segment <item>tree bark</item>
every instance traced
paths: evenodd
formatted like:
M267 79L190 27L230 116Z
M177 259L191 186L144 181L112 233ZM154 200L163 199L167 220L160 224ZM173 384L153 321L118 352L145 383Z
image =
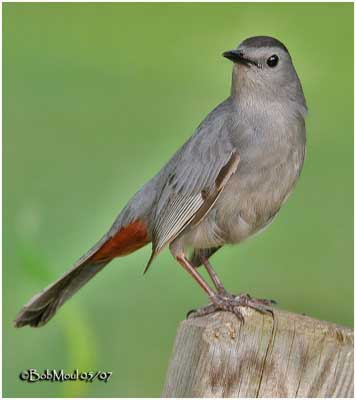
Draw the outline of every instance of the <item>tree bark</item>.
M243 308L245 320L244 325L232 313L222 312L199 318L190 318L182 322L178 330L162 396L167 397L299 397L353 397L353 330L345 327L276 309L274 316L261 314L251 309Z

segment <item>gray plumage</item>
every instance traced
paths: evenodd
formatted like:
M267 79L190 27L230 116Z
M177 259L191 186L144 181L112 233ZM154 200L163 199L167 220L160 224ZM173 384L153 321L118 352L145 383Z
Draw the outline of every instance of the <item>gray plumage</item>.
M186 253L188 246L197 249L205 249L240 242L269 224L291 191L300 173L303 164L305 149L305 125L306 105L300 82L294 68L289 54L284 45L272 38L259 37L247 39L238 48L245 56L261 64L262 68L252 68L238 63L234 64L232 81L231 96L211 112L197 129L192 138L186 143L163 169L158 183L165 182L164 196L159 195L154 205L155 215L152 222L153 230L156 226L157 214L174 225L175 219L170 220L166 215L171 213L169 203L173 197L180 196L181 201L193 203L206 187L212 184L219 170L226 162L232 151L236 150L241 158L236 172L229 181L212 209L198 225L188 226L170 245L175 256L181 253ZM266 59L276 53L280 61L276 68L269 68L266 64ZM169 174L174 174L173 182L168 186ZM161 210L165 210L164 216L160 214ZM160 235L154 230L155 235Z
M98 257L105 244L134 221L143 221L147 227L147 242L152 241L152 256L149 263L167 244L177 260L186 259L188 251L193 250L192 263L197 268L201 263L201 256L207 258L226 244L236 244L265 228L273 219L291 192L301 171L304 159L306 138L304 120L307 110L302 88L287 48L278 40L268 37L255 37L244 40L237 49L223 54L234 61L230 96L210 113L199 126L194 134L176 153L157 175L136 193L98 244L77 262L72 270L31 300L21 311L15 321L15 326L41 326L51 318L59 306L111 260Z

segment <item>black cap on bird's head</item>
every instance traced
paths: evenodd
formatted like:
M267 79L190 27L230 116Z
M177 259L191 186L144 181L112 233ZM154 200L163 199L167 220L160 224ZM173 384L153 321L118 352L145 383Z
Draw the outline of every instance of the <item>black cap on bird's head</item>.
M244 40L240 45L240 46L251 47L259 48L264 47L278 47L282 49L289 54L288 50L284 44L277 39L267 36L254 36L256 37L251 37Z

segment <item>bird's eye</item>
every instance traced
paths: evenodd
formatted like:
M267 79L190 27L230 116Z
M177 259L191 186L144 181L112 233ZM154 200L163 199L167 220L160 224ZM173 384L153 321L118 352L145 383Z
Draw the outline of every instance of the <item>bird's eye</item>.
M267 63L268 66L272 68L276 66L278 64L279 60L278 56L276 55L272 55L272 56L268 58Z

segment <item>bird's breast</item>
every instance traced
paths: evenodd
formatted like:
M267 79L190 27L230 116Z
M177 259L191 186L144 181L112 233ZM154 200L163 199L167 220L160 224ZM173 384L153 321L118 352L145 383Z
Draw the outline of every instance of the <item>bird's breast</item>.
M237 171L231 178L221 195L216 205L218 225L226 236L226 241L231 243L238 242L259 231L270 223L290 194L300 174L304 159L305 145L305 137L302 132L288 132L290 136L270 141L266 140L262 143L253 144L241 152L241 161Z

